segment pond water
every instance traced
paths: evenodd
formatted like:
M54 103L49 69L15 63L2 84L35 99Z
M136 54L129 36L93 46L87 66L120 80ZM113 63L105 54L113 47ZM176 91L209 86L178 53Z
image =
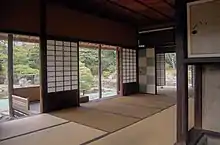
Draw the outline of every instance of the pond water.
M6 97L6 99L0 99L0 112L1 110L4 111L9 109L9 101Z

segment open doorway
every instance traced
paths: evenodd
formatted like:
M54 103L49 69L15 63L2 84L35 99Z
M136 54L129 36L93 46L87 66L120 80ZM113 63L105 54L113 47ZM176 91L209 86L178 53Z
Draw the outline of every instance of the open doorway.
M94 45L86 43L80 43L79 48L79 64L80 78L79 76L80 82L80 91L81 95L79 96L85 96L89 97L89 100L92 100L99 99L99 70L98 47L97 45Z
M116 47L98 44L80 42L79 45L79 58L80 88L80 99L84 101L81 102L85 102L98 99L115 96L119 93L118 88L119 83L118 82L117 51Z
M10 120L9 110L9 106L8 89L8 56L8 39L7 34L0 33L0 122L7 121L5 120Z
M173 97L176 97L177 81L177 77L176 60L176 53L158 53L156 57L157 63L156 70L157 68L157 94L160 94ZM193 87L194 79L193 74L194 76L194 70L192 65L189 65L188 68L188 79L189 93L189 97L192 96L193 96Z
M13 35L13 90L12 101L14 114L15 116L30 115L36 114L40 113L40 59L40 54L39 41L38 37L19 35ZM20 105L21 101L24 105L22 106Z
M102 93L102 97L109 97L117 95L118 90L117 84L118 86L117 77L118 79L117 62L117 53L115 49L102 49L101 52L101 70L102 78L101 76Z
M18 117L31 115L40 113L40 81L39 77L40 69L40 56L39 41L38 37L27 36L11 34L0 34L0 94L0 122L2 122L14 119Z

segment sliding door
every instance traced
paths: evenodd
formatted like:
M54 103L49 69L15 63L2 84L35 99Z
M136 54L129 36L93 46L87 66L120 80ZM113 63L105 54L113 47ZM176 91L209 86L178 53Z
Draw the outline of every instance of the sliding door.
M117 92L118 85L117 81L118 76L117 65L117 56L116 49L102 49L101 52L101 79L102 97L108 97L117 95L118 90Z

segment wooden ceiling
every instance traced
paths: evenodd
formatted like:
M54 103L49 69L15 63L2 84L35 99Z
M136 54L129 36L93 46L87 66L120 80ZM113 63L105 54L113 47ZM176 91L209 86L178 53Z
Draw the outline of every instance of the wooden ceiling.
M175 0L49 0L53 2L58 2L66 7L94 15L112 20L130 24L136 26L143 27L143 26L159 24L171 22L174 22L174 17L175 11L174 4Z

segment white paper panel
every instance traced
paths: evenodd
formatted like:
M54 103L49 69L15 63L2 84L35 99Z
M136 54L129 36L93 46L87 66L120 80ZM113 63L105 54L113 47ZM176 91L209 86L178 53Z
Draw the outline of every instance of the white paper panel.
M47 44L50 45L54 45L55 43L55 41L53 40L47 40Z
M71 86L66 86L65 85L64 90L71 90Z
M55 92L55 88L48 88L48 92L51 93L51 92Z
M55 92L67 90L76 89L78 88L78 56L77 43L66 41L58 41L48 40L47 52L47 65L48 75L47 73L48 79L48 92Z
M70 46L70 42L68 42L64 41L63 44L64 42L64 46Z
M63 91L63 87L56 87L56 92L58 92Z
M63 42L61 41L56 41L56 45L63 45Z
M53 81L52 83L48 83L48 87L55 87L55 83Z
M50 71L55 71L55 67L47 67L47 70Z
M56 77L56 81L63 81L63 77Z

